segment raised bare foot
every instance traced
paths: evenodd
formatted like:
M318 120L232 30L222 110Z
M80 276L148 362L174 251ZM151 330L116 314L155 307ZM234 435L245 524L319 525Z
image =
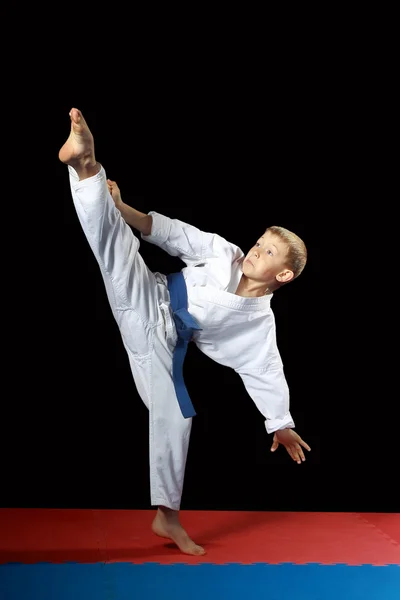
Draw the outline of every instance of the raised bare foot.
M68 139L61 148L59 152L59 159L64 163L73 167L77 172L80 179L84 179L95 175L100 169L100 165L96 162L94 148L94 141L93 136L81 112L77 108L72 108L70 112L71 126L71 130Z
M161 537L171 539L179 548L183 553L193 555L205 555L205 550L194 542L183 528L179 521L178 511L174 511L165 507L160 507L158 510L152 525L152 529L155 534Z

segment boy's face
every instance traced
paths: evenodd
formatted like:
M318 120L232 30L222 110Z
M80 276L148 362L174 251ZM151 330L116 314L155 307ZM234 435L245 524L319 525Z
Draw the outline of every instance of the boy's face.
M290 269L286 268L285 261L287 250L286 244L277 236L269 232L265 232L258 240L248 253L242 265L243 273L250 279L271 285L276 281L283 283L290 281L293 277L293 273Z

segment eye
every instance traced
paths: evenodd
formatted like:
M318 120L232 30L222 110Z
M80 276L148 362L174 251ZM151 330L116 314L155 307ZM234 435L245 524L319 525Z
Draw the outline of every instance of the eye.
M267 253L271 256L273 256L273 252L271 250L267 250Z
M260 244L258 241L255 245L255 247L259 247L260 245Z

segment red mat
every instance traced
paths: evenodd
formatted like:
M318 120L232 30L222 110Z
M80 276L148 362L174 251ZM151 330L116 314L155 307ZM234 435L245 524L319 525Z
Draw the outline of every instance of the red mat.
M207 554L201 558L184 555L173 544L152 534L150 527L156 511L114 510L0 509L0 563L75 562L93 563L98 562L126 562L141 563L154 562L166 564L179 563L197 564L204 563L222 564L231 563L294 563L347 564L400 565L400 513L337 513L181 511L182 524L194 540L205 547Z

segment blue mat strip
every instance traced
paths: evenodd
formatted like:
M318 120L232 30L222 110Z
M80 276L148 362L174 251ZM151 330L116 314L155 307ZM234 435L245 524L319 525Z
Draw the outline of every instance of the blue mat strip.
M287 563L278 565L262 564L245 565L237 564L218 565L210 564L192 565L178 564L174 565L117 563L80 564L76 563L56 564L41 563L33 565L13 564L0 565L0 600L161 600L219 600L223 597L234 600L400 600L400 565L376 566L321 565L317 564L298 565Z

